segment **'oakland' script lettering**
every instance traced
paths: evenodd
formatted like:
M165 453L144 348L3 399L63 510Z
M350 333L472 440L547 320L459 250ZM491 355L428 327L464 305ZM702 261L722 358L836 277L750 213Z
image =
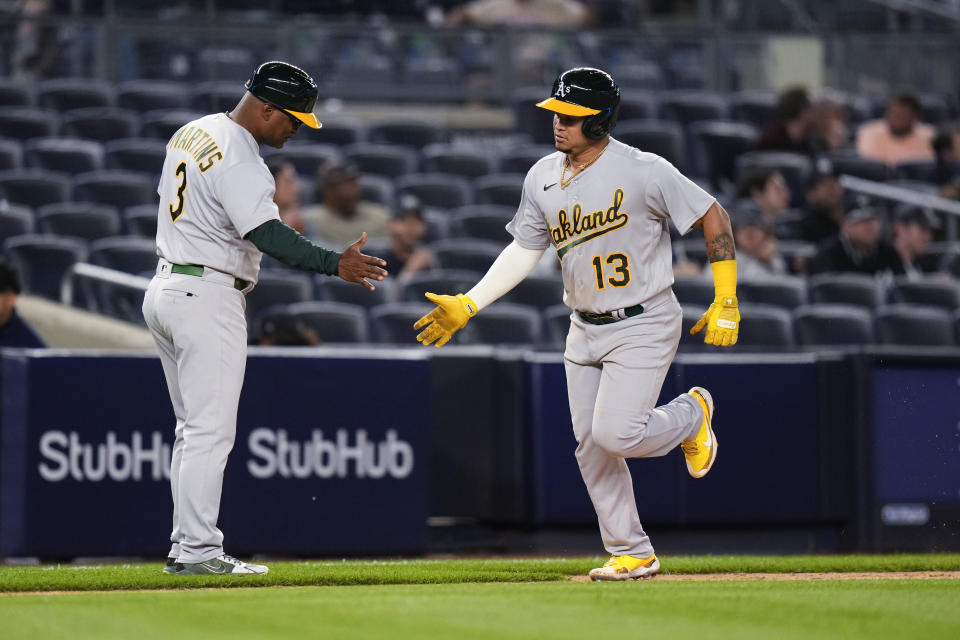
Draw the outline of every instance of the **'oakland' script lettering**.
M614 191L612 206L605 210L600 209L591 213L583 214L582 206L578 203L573 206L571 214L562 208L558 213L558 224L550 229L551 236L555 246L559 247L568 241L585 233L610 227L618 228L626 224L629 214L620 211L624 196L624 191L618 188Z

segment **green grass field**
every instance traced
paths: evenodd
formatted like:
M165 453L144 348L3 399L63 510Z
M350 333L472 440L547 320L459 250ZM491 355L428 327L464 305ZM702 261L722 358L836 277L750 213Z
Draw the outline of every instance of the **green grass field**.
M960 579L919 579L668 581L669 574L906 571L960 571L960 555L898 555L894 556L662 557L665 578L625 583L589 583L569 581L595 566L601 558L312 562L275 562L266 577L185 577L162 575L159 564L74 566L0 567L0 634L4 638L136 638L328 638L580 638L601 637L716 638L956 638L960 637Z

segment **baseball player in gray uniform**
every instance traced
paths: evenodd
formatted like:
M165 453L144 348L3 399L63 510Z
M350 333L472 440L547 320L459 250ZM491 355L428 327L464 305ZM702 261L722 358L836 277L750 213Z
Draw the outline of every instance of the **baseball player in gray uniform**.
M604 546L611 556L603 566L589 571L593 580L621 580L651 577L661 567L639 519L626 458L663 456L680 444L689 473L697 479L707 474L717 457L717 439L712 429L713 401L708 391L698 386L662 406L654 406L678 346L681 329L681 309L672 291L672 260L668 219L684 234L694 226L703 230L714 277L716 298L691 333L706 329L705 343L730 346L736 342L740 320L736 296L736 267L731 228L727 214L715 200L661 157L635 149L610 137L619 107L619 88L608 74L594 68L575 68L562 73L554 83L552 96L537 105L552 112L556 151L538 161L527 173L518 212L506 228L514 238L472 290L455 296L426 294L438 306L414 325L421 343L442 346L475 314L513 288L531 272L547 247L555 250L562 267L565 304L573 310L564 358L578 464L597 515Z
M245 296L256 284L262 251L298 268L333 275L374 289L367 279L384 280L384 261L360 253L366 234L342 253L320 248L280 221L273 197L276 183L259 154L259 143L281 148L303 123L316 129L321 126L313 111L318 92L316 84L303 70L283 62L267 62L258 67L247 83L244 96L232 112L209 115L182 126L169 141L158 189L160 198L157 239L158 267L144 298L143 313L158 349L176 419L170 479L173 499L172 542L164 572L182 574L264 574L268 567L242 562L224 553L222 532L217 528L224 469L234 442L239 399L245 368L247 341Z

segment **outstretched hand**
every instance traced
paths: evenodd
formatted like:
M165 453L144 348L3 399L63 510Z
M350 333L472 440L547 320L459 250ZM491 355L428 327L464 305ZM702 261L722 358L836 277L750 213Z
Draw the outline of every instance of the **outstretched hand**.
M361 284L372 291L376 288L367 278L379 281L383 281L388 274L386 270L380 267L386 267L386 262L379 258L363 254L360 250L367 241L367 235L364 231L359 240L352 244L342 253L338 265L338 276L346 281Z

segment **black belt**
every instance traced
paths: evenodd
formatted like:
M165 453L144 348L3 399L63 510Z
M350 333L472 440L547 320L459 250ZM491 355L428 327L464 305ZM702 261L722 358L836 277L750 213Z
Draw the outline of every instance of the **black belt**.
M577 313L581 320L588 323L598 325L610 324L629 317L633 317L639 315L644 312L644 307L640 304L625 308L621 311L604 313L599 314L579 311Z
M189 275L202 277L205 267L198 265L184 265L171 263L171 272L173 273ZM234 277L234 288L241 291L247 288L250 282Z

